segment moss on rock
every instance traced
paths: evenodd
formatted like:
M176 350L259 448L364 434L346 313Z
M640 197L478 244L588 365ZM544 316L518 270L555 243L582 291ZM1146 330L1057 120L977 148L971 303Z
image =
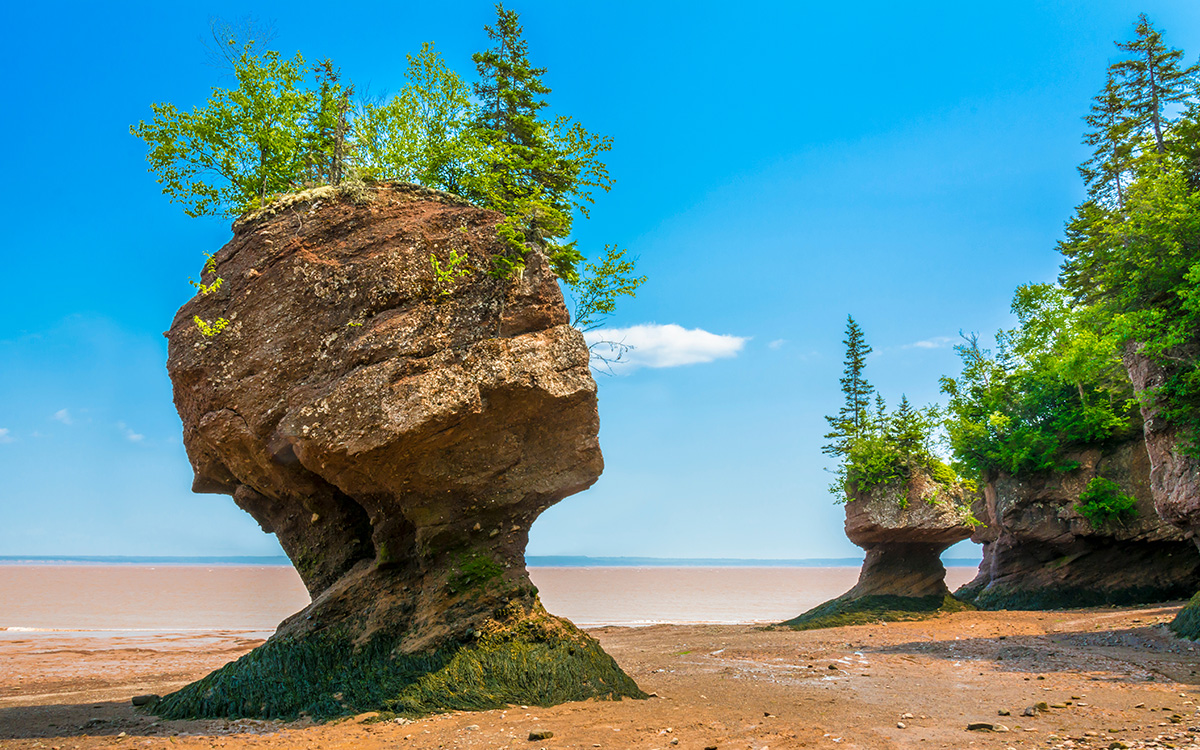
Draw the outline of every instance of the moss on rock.
M795 630L805 630L876 623L882 621L907 621L927 619L946 613L973 610L974 606L948 595L910 597L891 595L871 595L859 597L840 597L820 605L796 617L780 624Z
M226 718L296 719L303 713L319 721L369 711L387 711L411 717L456 710L487 710L518 704L546 706L592 698L615 700L647 697L596 641L565 620L549 615L539 607L529 615L515 604L497 619L490 620L467 642L447 644L429 653L405 654L398 652L399 637L378 637L358 646L348 636L326 633L301 639L274 639L202 679L158 701L153 711L165 719Z
M1196 593L1180 611L1169 625L1169 629L1181 637L1193 640L1200 639L1200 593Z
M1106 606L1132 606L1178 599L1187 596L1190 591L1182 586L1130 586L1108 589L1089 588L1080 586L1055 586L1039 588L1029 588L1025 581L1018 581L1015 585L993 584L989 586L967 584L955 591L955 596L983 610L1027 610L1036 611Z

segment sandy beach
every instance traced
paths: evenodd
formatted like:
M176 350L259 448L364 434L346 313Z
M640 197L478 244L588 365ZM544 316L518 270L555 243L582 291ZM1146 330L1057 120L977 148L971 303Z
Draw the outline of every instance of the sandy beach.
M644 689L657 695L645 701L593 702L434 716L414 721L379 721L370 714L324 725L251 721L162 722L131 707L133 694L169 692L253 648L262 641L237 631L187 634L73 635L6 633L0 644L0 748L247 748L268 747L357 748L796 748L1019 748L1200 747L1200 652L1165 629L1179 604L1152 608L1027 612L967 612L930 621L795 632L736 625L609 627L590 631ZM970 723L998 724L1008 731L967 731ZM554 732L549 740L528 740L534 730ZM1041 702L1047 708L1025 717L1024 710Z

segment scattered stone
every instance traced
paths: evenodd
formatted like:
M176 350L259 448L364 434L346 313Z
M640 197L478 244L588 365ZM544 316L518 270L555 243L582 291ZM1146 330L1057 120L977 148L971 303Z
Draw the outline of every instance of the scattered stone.
M830 664L828 667L829 670L839 670L838 666L834 664Z
M467 731L476 731L480 729L479 725L469 725L464 729Z
M138 707L150 705L156 702L160 699L160 696L156 694L146 694L142 695L134 696L131 701L133 706Z
M1060 709L1064 709L1068 707L1066 703L1055 703L1053 704L1049 704L1049 708Z
M966 731L981 731L1004 732L1010 731L1008 727L1000 724L995 724L987 722L975 722L967 724Z
M905 729L907 725L903 722L897 722L897 728L901 729Z
M914 714L907 712L902 714L901 713L900 719L905 720L910 720L914 718Z
M1048 712L1050 709L1050 705L1045 702L1038 702L1033 705L1035 709L1040 712Z
M997 713L998 713L999 716L1010 716L1011 712L1007 709L999 709Z
M555 734L549 730L534 730L529 733L528 741L537 741L551 739Z

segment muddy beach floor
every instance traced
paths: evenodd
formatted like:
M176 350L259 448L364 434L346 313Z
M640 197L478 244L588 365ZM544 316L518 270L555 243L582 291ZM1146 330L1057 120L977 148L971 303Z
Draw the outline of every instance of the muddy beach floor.
M128 700L135 694L171 692L261 643L244 633L148 634L113 638L9 633L0 642L0 747L57 750L92 748L294 748L345 749L554 748L762 749L767 748L1019 748L1200 747L1200 646L1174 638L1164 626L1180 607L1176 606L1037 612L965 612L923 622L881 624L802 632L739 626L663 626L590 630L643 689L657 695L645 701L595 702L440 715L409 722L373 721L368 715L326 724L245 721L160 721L133 708ZM535 729L553 732L549 739L529 740ZM974 723L993 724L997 730L967 730Z

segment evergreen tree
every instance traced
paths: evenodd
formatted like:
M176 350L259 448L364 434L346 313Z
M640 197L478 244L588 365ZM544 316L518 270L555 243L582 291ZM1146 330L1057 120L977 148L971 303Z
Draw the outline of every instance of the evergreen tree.
M1110 76L1115 75L1121 78L1120 90L1133 126L1142 130L1149 128L1153 134L1156 152L1162 155L1166 150L1163 120L1164 109L1171 104L1184 102L1191 92L1192 79L1197 73L1196 66L1181 68L1183 51L1167 47L1160 32L1153 27L1145 14L1140 14L1135 30L1135 39L1129 42L1117 43L1117 47L1131 56L1110 66Z
M866 365L866 358L873 350L866 342L861 329L852 316L848 316L844 344L846 348L843 375L840 382L845 401L836 416L825 416L832 430L824 436L830 442L821 449L827 455L843 457L848 455L854 442L866 432L870 422L871 397L875 391L863 375Z
M532 67L518 14L497 4L497 24L484 28L496 46L473 56L480 79L474 90L481 101L474 128L487 148L485 164L464 187L464 194L507 215L499 229L511 252L496 258L496 274L506 276L523 267L524 246L531 242L543 246L556 274L570 284L577 283L583 256L572 242L561 241L571 233L574 209L586 216L594 187L607 191L613 184L599 155L611 148L611 139L592 134L566 116L546 119L539 114L547 105L543 97L552 90L541 81L546 69Z
M1078 169L1089 189L1089 194L1094 200L1118 207L1123 206L1126 176L1133 155L1134 147L1131 137L1134 132L1134 122L1127 117L1128 104L1110 69L1103 91L1094 98L1091 113L1084 118L1091 130L1084 135L1084 143L1094 148L1093 156Z
M905 394L902 398L891 420L889 426L889 437L898 450L902 460L911 464L913 459L925 455L925 444L929 430L921 411L913 409Z

